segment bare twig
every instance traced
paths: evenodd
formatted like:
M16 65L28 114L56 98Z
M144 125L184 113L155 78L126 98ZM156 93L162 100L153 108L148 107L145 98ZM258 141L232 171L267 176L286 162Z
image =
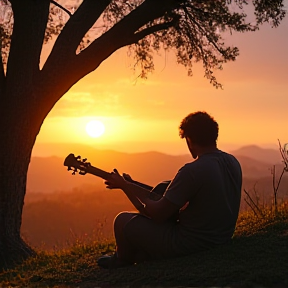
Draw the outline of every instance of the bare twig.
M279 138L278 140L280 153L283 160L282 162L284 163L285 168L284 168L287 173L288 171L288 143L284 144L283 149L282 147Z
M278 189L276 187L276 172L275 165L273 165L271 169L272 179L273 189L274 203L273 201L274 205L274 210L276 214L278 210L277 203L277 193ZM279 182L277 183L279 184ZM279 185L277 186L279 187Z
M71 17L72 15L72 13L67 9L55 1L54 0L50 0L50 2L64 11Z
M248 198L248 200L246 199L244 199L245 201L250 207L257 216L258 214L259 213L263 218L263 214L261 210L258 206L254 201L247 190L245 188L244 191ZM258 213L254 210L256 209L258 212ZM255 208L255 209L253 208L254 206ZM254 188L255 190L255 185ZM248 201L249 199L249 203Z
M281 156L283 160L284 166L277 182L276 184L276 168L275 164L271 170L273 185L274 204L274 210L276 215L278 212L278 204L277 200L278 192L281 181L285 171L286 173L288 170L288 157L286 156L286 152L288 156L288 152L286 150L286 145L287 145L286 143L282 149L282 146L279 139L278 138L279 149Z
M251 204L249 203L247 199L244 199L244 200L247 204L252 210L257 217L258 215L257 213Z

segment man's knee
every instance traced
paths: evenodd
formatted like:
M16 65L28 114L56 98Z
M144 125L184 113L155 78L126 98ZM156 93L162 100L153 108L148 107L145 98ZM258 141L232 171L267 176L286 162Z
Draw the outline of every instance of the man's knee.
M120 229L122 230L125 226L137 213L127 212L121 212L115 217L114 222L114 230L116 229Z

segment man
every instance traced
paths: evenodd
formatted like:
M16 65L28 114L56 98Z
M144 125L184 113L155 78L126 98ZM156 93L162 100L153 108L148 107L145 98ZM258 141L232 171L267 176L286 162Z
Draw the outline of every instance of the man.
M140 213L123 212L119 214L114 221L114 231L117 249L114 256L104 256L98 259L98 265L104 268L117 268L148 260L161 259L182 256L228 243L233 235L238 215L241 195L242 175L240 164L233 156L219 150L216 143L218 136L218 124L207 112L196 112L190 114L182 120L179 129L181 138L185 138L189 150L195 161L185 164L178 172L160 199L156 201L151 199L151 191L129 181L129 175L125 174L121 176L116 169L111 174L110 179L105 182L108 189L121 189ZM174 216L175 212L178 216L176 221Z

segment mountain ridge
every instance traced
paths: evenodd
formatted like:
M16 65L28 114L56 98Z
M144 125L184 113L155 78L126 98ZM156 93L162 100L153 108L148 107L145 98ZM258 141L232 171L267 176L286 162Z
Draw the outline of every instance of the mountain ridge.
M270 148L263 148L259 146L255 145L248 145L232 151L230 153L234 155L242 156L246 156L254 159L260 161L265 158L264 162L268 162L272 164L276 164L280 162L281 162L282 159L279 150L274 149Z
M127 153L108 150L91 149L84 151L85 146L78 149L87 160L92 165L107 172L111 171L116 167L120 173L125 172L131 174L132 178L141 182L149 184L153 186L162 181L173 178L177 172L185 163L194 161L190 154L178 155L170 155L155 151L132 153ZM94 185L98 187L97 189L105 189L103 179L90 175L82 176L78 175L72 176L63 165L65 158L69 153L64 156L49 156L46 157L32 156L28 172L27 187L27 191L47 193L55 191L70 190L83 185ZM270 149L257 148L253 147L256 157L259 153L259 159L251 158L251 150L243 149L235 150L233 154L241 164L244 177L254 179L272 176L270 170L273 165L279 166L282 162L272 162L276 157L277 150ZM263 159L263 153L266 153L267 159ZM258 149L258 154L254 150ZM279 151L279 158L281 158Z
M70 153L77 155L82 155L83 157L87 157L94 153L106 153L111 152L120 153L128 155L146 154L153 153L158 153L171 156L179 156L186 157L190 155L187 149L187 153L174 154L163 152L156 150L152 150L140 152L128 152L118 151L117 148L113 149L109 148L110 149L95 148L89 145L78 143L39 143L41 144L36 144L32 153L32 157L44 157L57 156L66 157ZM231 150L222 150L229 153L233 155L237 155L246 156L254 159L259 161L268 162L274 164L281 162L281 156L278 149L268 148L263 148L255 144L245 145L237 149ZM40 149L42 149L42 153L40 153ZM41 154L44 156L39 156Z

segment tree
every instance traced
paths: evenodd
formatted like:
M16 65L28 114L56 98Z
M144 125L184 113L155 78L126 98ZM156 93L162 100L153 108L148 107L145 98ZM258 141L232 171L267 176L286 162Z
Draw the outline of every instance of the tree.
M135 58L135 67L140 67L139 77L146 77L153 69L153 52L163 49L172 50L176 53L178 63L187 67L188 74L192 74L192 63L202 61L206 78L217 88L221 86L213 74L214 69L222 69L222 65L228 61L234 61L239 53L237 47L226 47L222 35L227 32L244 32L257 30L263 23L268 22L273 26L278 26L285 14L283 0L254 0L250 6L254 7L255 17L254 24L247 23L247 16L244 9L248 5L248 1L242 0L229 1L225 0L213 1L183 0L136 0L132 1L116 0L83 0L75 7L71 0L65 5L64 0L0 0L0 48L1 52L0 73L0 148L0 267L5 268L33 254L33 250L21 239L20 230L25 194L27 172L34 142L44 120L57 101L79 80L99 66L104 60L121 47L128 46ZM42 45L55 36L57 37L52 50L43 67L39 67ZM98 29L96 34L90 30L96 22ZM87 33L96 35L94 40Z

